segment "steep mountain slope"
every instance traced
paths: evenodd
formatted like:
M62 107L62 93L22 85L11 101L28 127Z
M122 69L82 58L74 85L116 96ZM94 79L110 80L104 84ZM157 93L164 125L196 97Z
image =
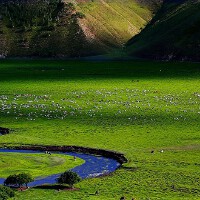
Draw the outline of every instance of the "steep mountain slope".
M59 11L56 16L51 4L57 3L60 1L27 0L29 1L21 1L21 3L12 3L12 7L10 13L15 13L10 20L8 12L6 17L1 13L6 10L1 2L0 10L2 8L0 12L0 54L11 56L30 56L34 55L39 56L81 56L101 54L110 52L116 48L121 48L130 38L139 33L144 26L151 20L154 13L160 4L160 0L153 0L149 1L145 0L117 0L113 1L107 0L65 0L65 5L74 5L72 10L67 11L68 7L66 8L64 12ZM24 24L16 23L17 19L20 21L25 18L30 18L30 15L34 15L31 19L30 23L26 21ZM42 17L34 11L42 10L43 14ZM53 6L57 9L55 5Z
M85 19L80 19L79 21L83 31L89 40L96 40L99 44L107 46L108 48L113 47L121 46L125 44L131 37L139 33L140 31L152 17L152 11L157 8L155 4L159 1L151 1L150 0L151 4L144 1L126 0L117 0L113 1L107 0L80 1L76 0L77 4L79 10L85 14Z
M129 55L145 58L156 59L163 59L168 60L172 59L183 60L200 60L200 0L165 0L164 4L160 10L149 25L137 36L136 36L128 42L127 50Z

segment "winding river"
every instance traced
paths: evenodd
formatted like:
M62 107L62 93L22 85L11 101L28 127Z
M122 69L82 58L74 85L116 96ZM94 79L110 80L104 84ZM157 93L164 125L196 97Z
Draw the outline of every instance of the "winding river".
M78 153L70 152L62 153L64 152L53 152L56 153L79 157L85 161L85 163L70 170L77 173L83 179L87 178L96 177L110 173L115 171L120 165L120 163L113 159L104 157L103 156L99 156L87 154ZM29 183L28 186L32 187L41 185L46 184L54 184L56 183L56 179L61 175L59 174L55 174L45 177L39 177L34 180L34 182ZM45 152L44 151L28 150L24 150L4 149L0 149L0 152L7 153L40 153L44 154ZM3 183L5 179L1 178L0 179L0 184L4 184Z

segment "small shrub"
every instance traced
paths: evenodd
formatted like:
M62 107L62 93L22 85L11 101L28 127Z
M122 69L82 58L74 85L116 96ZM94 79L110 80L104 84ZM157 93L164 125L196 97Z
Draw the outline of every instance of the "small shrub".
M17 175L10 175L10 177L9 175L5 181L4 180L4 185L16 185L17 183Z
M61 184L68 184L72 189L73 187L73 185L81 181L81 179L77 173L71 171L67 171L62 174L60 176L57 180L58 183Z

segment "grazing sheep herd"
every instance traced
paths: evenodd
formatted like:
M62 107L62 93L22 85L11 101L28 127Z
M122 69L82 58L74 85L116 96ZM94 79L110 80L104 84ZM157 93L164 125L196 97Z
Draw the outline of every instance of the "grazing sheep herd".
M173 113L171 120L179 121L182 120L187 120L187 115L194 114L200 114L199 101L200 103L200 94L198 93L190 94L186 91L179 94L163 94L158 91L143 90L135 89L116 89L110 90L105 89L97 90L87 90L83 91L79 90L75 91L67 91L65 95L61 96L42 94L44 95L27 94L0 95L0 111L1 115L13 116L17 120L20 118L26 119L32 121L37 120L37 118L56 119L60 119L62 120L68 117L88 116L89 118L106 116L111 113L114 117L124 116L127 121L132 122L137 120L144 121L156 121L160 119L155 116L157 112L165 113L165 115ZM148 116L149 113L152 114Z

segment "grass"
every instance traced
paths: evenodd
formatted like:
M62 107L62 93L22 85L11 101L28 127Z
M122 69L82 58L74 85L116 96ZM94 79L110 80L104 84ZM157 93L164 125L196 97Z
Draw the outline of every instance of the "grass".
M42 144L55 145L76 145L100 148L119 151L124 153L130 161L110 176L85 180L78 184L80 191L61 191L33 189L22 193L17 193L16 199L67 199L88 199L119 199L123 195L130 199L134 197L138 199L168 199L173 200L200 199L200 169L199 157L200 145L199 126L200 116L200 93L199 89L200 81L200 69L198 63L173 63L151 62L102 62L46 61L33 61L9 60L0 62L0 126L13 129L10 135L1 136L0 145ZM93 195L97 189L101 192L98 196ZM154 150L154 154L149 153Z
M74 159L70 156L58 154L48 155L38 154L34 154L6 153L0 153L1 160L0 161L0 176L1 178L5 178L12 174L21 173L23 172L30 173L34 178L43 176L47 176L53 174L61 173L67 170L74 168L75 166L83 164L84 161L80 159L77 159L74 163Z
M107 46L114 47L120 46L124 45L127 41L135 35L140 32L140 29L142 29L152 17L153 14L148 7L141 4L140 2L128 0L124 3L124 2L120 0L112 1L105 0L103 1L94 1L85 3L85 2L78 3L78 9L86 15L86 19L82 20L84 26L86 26L89 31L96 37L97 42L102 43Z
M162 7L153 19L145 28L139 35L133 38L128 42L127 49L128 54L129 54L143 58L150 58L164 60L176 59L183 60L193 60L199 61L200 54L199 53L199 46L196 44L199 44L198 40L200 33L199 23L200 19L200 13L196 11L200 10L200 5L198 1L191 1L187 0L182 2L176 1L165 1Z

